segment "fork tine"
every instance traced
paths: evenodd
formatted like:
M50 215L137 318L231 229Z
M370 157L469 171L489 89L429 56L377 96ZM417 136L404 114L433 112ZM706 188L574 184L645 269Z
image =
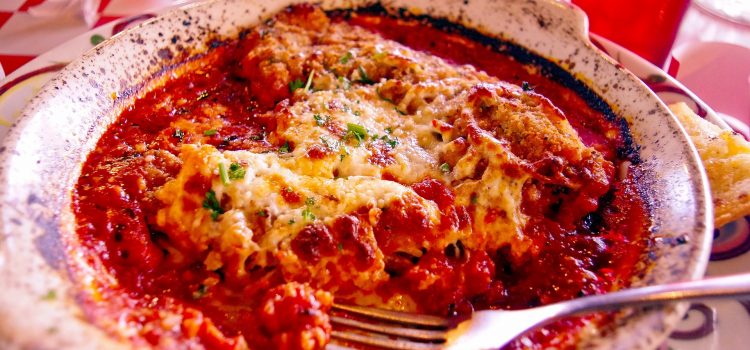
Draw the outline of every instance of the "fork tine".
M429 330L409 328L401 326L395 326L383 324L377 324L359 321L336 316L331 316L330 320L333 323L355 328L393 336L397 336L429 341L445 341L446 332L441 330Z
M427 315L420 315L402 312L393 311L373 308L338 304L334 303L333 308L351 313L376 319L389 321L397 323L415 325L438 328L448 328L451 324L449 320L440 317Z
M353 332L334 331L330 333L332 337L341 340L358 343L371 346L388 349L405 350L434 350L441 349L443 344L425 343L401 339L395 339L384 336L380 334L361 331Z

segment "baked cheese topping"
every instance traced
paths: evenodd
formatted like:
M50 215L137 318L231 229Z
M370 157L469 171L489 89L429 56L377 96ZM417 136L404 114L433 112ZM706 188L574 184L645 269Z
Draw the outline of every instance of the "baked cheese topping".
M264 137L276 148L266 152L221 151L212 146L187 144L181 148L182 169L155 194L164 203L157 215L157 226L180 246L205 254L204 268L242 276L252 269L274 266L281 268L286 279L306 281L341 295L367 294L389 279L389 259L402 254L417 256L431 250L441 250L458 242L465 247L487 251L507 247L516 258L535 250L523 232L530 215L524 211L523 201L538 201L551 186L573 198L584 185L594 183L606 188L612 165L597 152L585 146L560 110L539 94L497 80L469 66L454 65L345 23L329 23L324 15L313 29L279 20L265 29L265 34L241 62L243 75L257 88L268 90L270 97L292 88L292 95L266 114L277 123ZM582 202L582 213L596 209L596 200ZM424 278L418 288L427 289L434 281ZM220 114L223 106L218 102L209 109ZM435 186L446 189L439 196L430 191Z

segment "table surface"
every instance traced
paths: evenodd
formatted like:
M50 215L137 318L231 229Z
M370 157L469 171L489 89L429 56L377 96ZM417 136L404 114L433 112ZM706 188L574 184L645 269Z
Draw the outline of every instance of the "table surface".
M682 24L673 48L674 59L664 68L716 110L745 123L731 124L736 129L748 128L745 124L750 123L750 27L725 21L691 5ZM4 97L2 90L3 83L16 77L3 78L38 56L73 38L91 30L122 18L152 12L165 7L185 4L190 0L80 0L81 2L98 3L98 17L91 26L74 13L53 17L35 16L28 12L29 8L47 2L59 2L64 0L0 0L0 97ZM750 339L750 334L740 331L750 325L750 302L726 302L695 304L674 334L659 350L734 349L743 348ZM714 250L734 249L739 245L744 250L733 256L731 260L712 259L707 275L721 275L748 271L750 262L750 217L724 227L714 240ZM0 122L13 120L18 112L6 116L8 109L0 108ZM31 96L35 87L24 86L31 91L16 91L17 95L25 94ZM740 93L726 94L727 88L740 89ZM0 106L13 104L0 98Z

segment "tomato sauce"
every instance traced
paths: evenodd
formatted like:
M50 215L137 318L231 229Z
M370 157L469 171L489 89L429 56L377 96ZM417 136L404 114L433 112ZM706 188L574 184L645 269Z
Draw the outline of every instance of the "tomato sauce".
M213 349L303 347L296 337L300 329L311 330L317 345L327 342L327 306L315 298L326 298L302 287L279 289L285 279L276 269L252 269L246 277L237 281L216 271L205 271L203 258L152 228L158 203L152 192L179 172L178 148L183 143L209 143L223 150L248 150L259 152L279 149L285 142L267 137L278 121L260 116L290 95L285 89L273 89L266 95L253 94L248 82L237 75L238 61L259 37L255 31L236 41L228 41L190 63L190 69L140 98L125 110L100 139L84 165L72 198L78 225L78 238L87 255L102 261L100 273L115 277L118 286L105 292L113 301L106 305L89 300L95 320L127 313L140 332L133 342L166 347L165 338L180 344L198 344ZM634 275L648 245L648 212L632 174L623 179L616 179L608 192L589 205L590 212L581 220L567 220L561 216L577 217L580 213L548 213L526 199L522 210L532 218L523 232L532 238L535 257L513 258L507 249L488 251L467 249L460 241L441 250L430 250L417 257L399 253L385 264L392 280L377 292L385 298L401 293L412 296L420 311L445 316L465 316L473 310L493 308L510 309L525 308L612 290ZM532 88L562 110L586 144L598 150L617 167L625 161L637 161L626 128L600 100L593 101L542 69L527 69L531 63L507 42L500 45L467 30L417 18L403 19L365 11L361 13L333 13L333 18L369 29L415 49L425 51L459 64L470 64L500 79ZM374 230L380 248L386 253L395 253L403 236L427 236L472 224L471 206L457 205L451 188L437 180L426 179L411 186L418 195L436 202L442 214L439 228L430 225L423 213L409 203L387 209ZM355 251L354 266L367 266L376 254L358 240L367 223L366 213L351 213L340 216L331 227L310 224L290 244L303 259L315 261L343 250ZM555 342L570 348L575 341L574 332L585 326L584 318L570 318L528 334L536 349ZM370 162L386 165L392 158L384 146ZM419 281L437 276L440 282L428 290L419 289ZM204 101L220 101L229 108L219 111L206 110ZM180 316L174 327L164 327L163 312ZM282 191L283 198L292 204L303 200L296 192ZM211 184L199 180L189 184L197 192L206 192ZM507 346L512 350L527 346L518 341ZM299 319L304 310L320 310ZM588 316L589 320L603 320L606 315ZM317 150L308 154L311 158L322 157ZM560 194L546 193L553 201ZM276 304L277 314L267 311ZM182 259L166 259L178 253Z

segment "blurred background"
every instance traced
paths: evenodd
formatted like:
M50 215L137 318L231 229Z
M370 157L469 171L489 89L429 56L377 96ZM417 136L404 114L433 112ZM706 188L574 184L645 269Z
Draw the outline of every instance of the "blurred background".
M750 124L750 0L571 0L589 14L591 31L613 41L644 58L674 76L720 113ZM182 5L192 0L0 0L0 80L36 57L73 38L115 20L157 12L165 8Z

